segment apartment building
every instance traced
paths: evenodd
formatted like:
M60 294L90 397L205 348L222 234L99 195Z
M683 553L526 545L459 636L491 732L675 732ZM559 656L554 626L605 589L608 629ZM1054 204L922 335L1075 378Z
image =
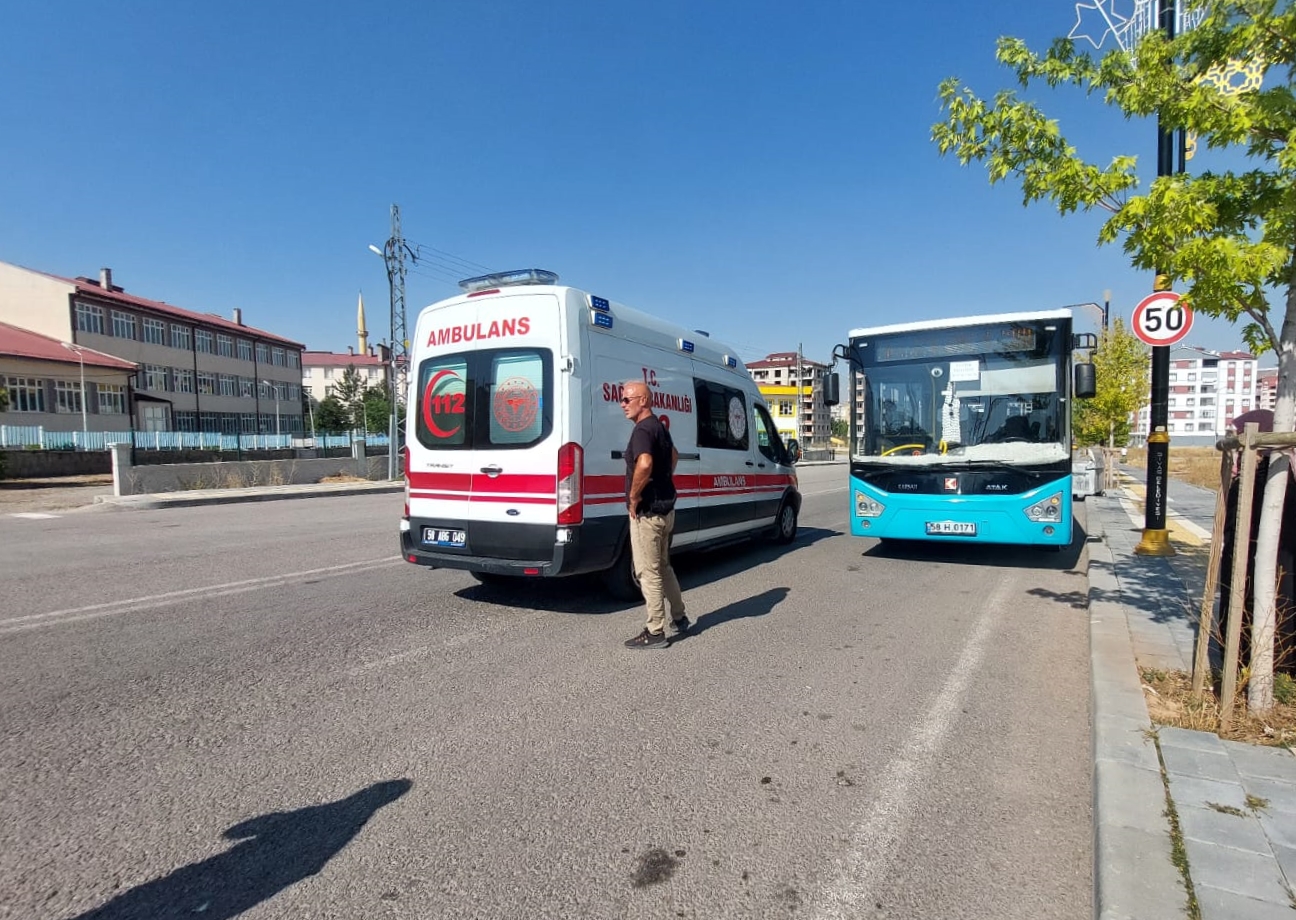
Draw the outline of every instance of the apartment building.
M1245 352L1215 352L1191 346L1173 346L1170 353L1169 385L1167 413L1168 432L1175 442L1190 444L1212 444L1229 429L1237 416L1258 407L1258 363L1255 357ZM1145 405L1139 410L1135 433L1138 440L1145 440L1149 431L1150 407Z
M1278 372L1278 368L1265 368L1257 370L1257 408L1273 411L1275 407Z
M131 294L113 283L111 269L103 268L97 280L88 277L64 278L0 261L0 321L138 365L127 413L135 429L261 434L297 434L303 432L301 389L301 343L246 325L238 308L230 319L189 310Z
M386 374L385 362L372 345L366 353L357 353L353 347L348 347L346 354L320 351L303 351L302 356L302 385L307 395L320 402L332 395L336 385L349 368L355 368L365 389L378 386L384 381Z
M795 437L805 446L827 444L831 434L831 419L829 408L822 403L823 378L829 365L808 360L796 352L771 353L764 359L746 363L749 372L769 404L781 437ZM784 415L784 407L792 410Z

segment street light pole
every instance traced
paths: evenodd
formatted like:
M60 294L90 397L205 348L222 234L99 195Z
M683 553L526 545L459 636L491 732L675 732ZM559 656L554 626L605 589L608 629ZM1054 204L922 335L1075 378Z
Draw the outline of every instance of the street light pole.
M79 363L80 377L80 385L79 400L81 404L83 447L88 439L88 428L87 405L84 365L83 348L72 343L62 342L65 347L77 354Z

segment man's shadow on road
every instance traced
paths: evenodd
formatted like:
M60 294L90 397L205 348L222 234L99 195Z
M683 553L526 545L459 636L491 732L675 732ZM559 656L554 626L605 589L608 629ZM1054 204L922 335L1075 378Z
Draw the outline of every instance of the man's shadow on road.
M673 643L677 643L733 620L763 616L769 613L789 595L790 589L786 587L777 587L745 599L731 603L701 616L693 623L686 634L673 640Z
M163 920L169 918L229 920L303 879L318 873L327 862L353 839L379 809L404 795L413 785L408 778L376 783L344 799L287 812L268 813L237 824L224 832L224 838L243 841L227 851L126 891L74 920Z

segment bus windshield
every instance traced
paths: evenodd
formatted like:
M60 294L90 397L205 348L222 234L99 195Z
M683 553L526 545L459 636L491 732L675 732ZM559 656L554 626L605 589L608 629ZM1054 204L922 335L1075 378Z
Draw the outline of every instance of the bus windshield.
M1048 319L895 331L861 332L851 339L851 349L857 362L852 393L856 423L851 453L854 460L905 466L937 465L964 462L992 462L1021 465L1057 462L1069 458L1069 417L1065 323Z

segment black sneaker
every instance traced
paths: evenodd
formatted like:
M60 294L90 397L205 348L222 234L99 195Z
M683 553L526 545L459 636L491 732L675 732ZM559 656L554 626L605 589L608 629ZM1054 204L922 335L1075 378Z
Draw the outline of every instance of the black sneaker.
M642 632L624 643L627 648L634 649L652 649L668 647L669 641L664 633L652 633L645 628Z
M671 622L672 632L674 636L683 636L687 634L690 628L691 623L687 615L683 615Z

